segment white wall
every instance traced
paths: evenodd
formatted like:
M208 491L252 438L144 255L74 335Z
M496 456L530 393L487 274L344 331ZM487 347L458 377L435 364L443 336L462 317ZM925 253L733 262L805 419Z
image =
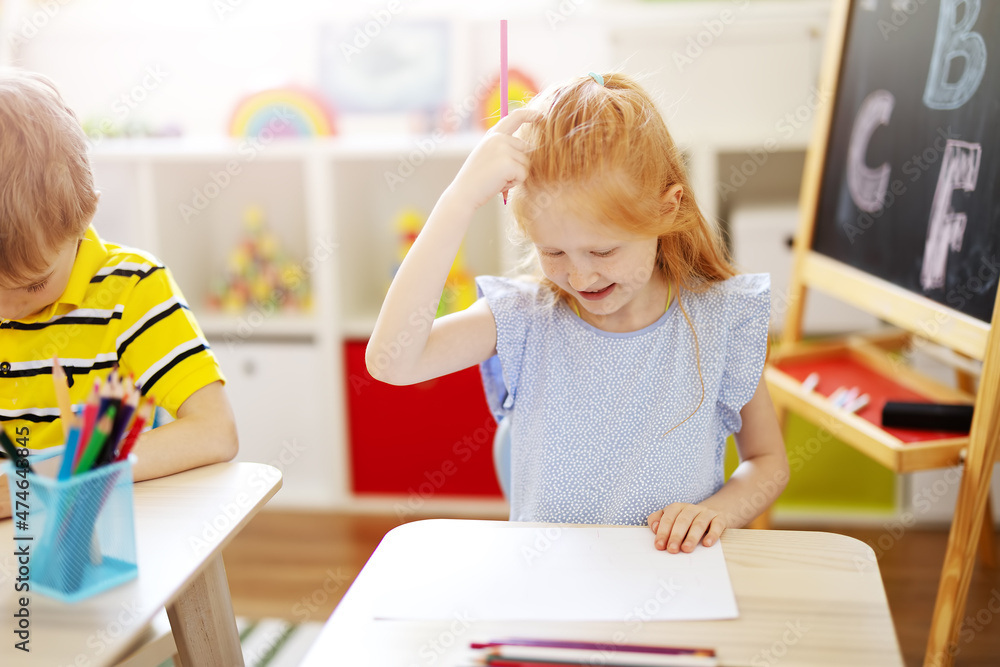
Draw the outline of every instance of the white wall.
M442 19L452 22L452 51L463 55L451 58L451 101L456 104L473 93L481 75L494 76L499 68L499 18L509 18L510 66L523 68L544 81L608 67L605 32L586 16L605 3L580 0L562 0L574 10L565 16L559 2L506 1L502 3L462 3L455 1L362 0L358 2L322 2L314 0L176 0L160 3L119 0L52 0L46 9L26 0L14 0L4 6L4 29L10 37L4 40L6 61L52 76L66 99L82 118L110 118L118 121L127 109L126 121L140 120L155 127L178 124L188 135L224 135L234 105L242 96L265 87L292 84L315 87L319 79L320 34L324 25L336 26L347 35L356 35L355 28L368 28L374 45L384 31L406 21ZM354 65L378 50L362 48ZM398 129L400 119L383 119L391 129ZM386 29L373 22L390 18ZM560 18L555 28L550 24L552 15Z
M668 117L678 119L678 138L752 143L775 132L772 125L804 102L818 66L828 1L721 0L706 2L645 2L617 0L509 0L490 2L461 2L457 0L369 0L325 2L318 0L173 0L161 3L120 0L5 0L3 7L0 62L10 62L51 75L82 118L108 118L148 123L153 126L178 125L189 135L224 135L235 101L256 89L287 84L315 86L319 80L320 35L324 26L336 26L349 36L360 26L374 32L373 45L389 29L409 21L444 19L452 23L450 104L458 104L474 93L481 76L496 76L499 64L499 18L509 19L510 66L529 71L540 85L596 70L619 69L648 76L648 85L669 105ZM704 44L688 66L676 61L694 39ZM373 129L408 129L409 119L383 119ZM354 62L373 67L379 48L363 49ZM343 129L372 127L371 119L344 118ZM813 42L805 58L795 45L803 39ZM386 30L372 22L392 16ZM764 104L740 104L746 94ZM746 54L750 44L755 57L733 58L734 53ZM773 76L758 78L762 67ZM808 127L795 140L808 139ZM742 130L753 126L752 137Z

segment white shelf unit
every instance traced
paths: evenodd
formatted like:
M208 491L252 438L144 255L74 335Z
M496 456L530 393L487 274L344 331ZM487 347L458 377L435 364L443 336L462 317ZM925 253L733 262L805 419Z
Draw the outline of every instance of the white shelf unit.
M370 335L392 276L391 268L400 261L398 233L394 222L403 210L413 210L423 217L429 215L441 193L458 172L478 138L463 136L439 145L401 182L393 180L391 187L387 182L386 174L397 174L400 155L407 156L414 147L386 145L383 149L360 153L355 150L336 150L331 165L330 182L335 220L341 221L337 226L337 242L341 258L338 282L341 287L343 314L340 330L344 338L366 338ZM474 216L461 249L466 269L473 275L496 274L504 271L503 214L502 205L494 202L481 208Z
M415 146L416 137L382 137L367 141L348 139L276 142L250 157L239 140L201 142L186 140L105 141L92 155L97 186L103 192L95 226L105 239L150 250L170 268L203 329L226 374L241 437L239 460L268 462L281 470L286 480L275 501L276 506L391 511L391 498L352 498L346 429L347 407L344 387L343 342L369 337L399 253L395 218L406 208L426 217L479 138L459 135L442 140L404 182L390 190L385 178ZM268 227L284 249L309 275L313 305L309 312L251 311L235 315L208 310L205 305L212 281L223 274L229 253L242 235L244 210L249 206L260 206ZM469 272L475 274L504 272L502 204L484 206L475 217L463 250ZM486 515L503 513L503 502L439 500L428 505L442 512L466 507ZM207 198L195 207L196 192Z
M232 139L105 140L93 152L98 187L103 193L95 225L106 238L150 250L170 266L224 366L241 433L241 459L273 463L286 478L275 505L392 512L399 498L356 498L351 492L342 344L369 336L397 257L398 243L392 220L406 207L426 216L480 137L456 134L439 143L424 135L353 134L351 128L376 129L377 119L343 118L346 135L328 139L275 141L256 151ZM560 22L532 7L512 13L511 64L529 70L541 84L589 71L616 69L639 75L643 85L657 95L669 128L689 157L692 185L708 218L726 218L735 202L750 201L776 183L777 196L797 197L799 175L780 170L763 171L725 202L718 194L718 184L731 161L775 142L769 158L772 167L804 153L812 118L800 118L791 136L777 124L806 104L818 70L828 7L825 1L793 3L603 3L567 13L556 7ZM231 316L203 310L209 280L220 271L241 228L244 207L260 204L271 228L297 261L313 260L311 313ZM440 15L452 23L452 105L464 104L482 80L495 72L496 21L468 4L459 12ZM472 275L502 272L516 259L502 231L509 212L497 201L478 212L464 245L466 265ZM689 66L677 67L673 58L725 11L737 9L734 19ZM503 502L429 499L420 512L503 514ZM234 162L239 169L197 215L180 211ZM402 162L414 167L413 173L391 190L384 174L396 172Z

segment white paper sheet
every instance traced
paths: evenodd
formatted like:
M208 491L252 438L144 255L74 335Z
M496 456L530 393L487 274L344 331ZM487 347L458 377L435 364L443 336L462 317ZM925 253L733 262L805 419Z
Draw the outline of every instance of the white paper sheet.
M652 533L647 527L555 526L538 527L515 523L472 521L463 522L425 521L399 527L387 535L366 568L377 565L380 574L373 617L380 619L625 621L702 620L735 618L739 616L721 545L698 547L690 554L654 550Z

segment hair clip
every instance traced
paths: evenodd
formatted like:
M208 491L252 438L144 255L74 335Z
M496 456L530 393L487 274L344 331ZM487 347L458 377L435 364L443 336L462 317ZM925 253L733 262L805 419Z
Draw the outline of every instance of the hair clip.
M594 72L589 72L588 75L597 83L603 87L605 84L603 76Z

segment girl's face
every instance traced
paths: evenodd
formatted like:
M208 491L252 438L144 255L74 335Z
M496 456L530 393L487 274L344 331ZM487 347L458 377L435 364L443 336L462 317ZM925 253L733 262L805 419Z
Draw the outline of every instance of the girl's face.
M544 275L578 301L581 317L595 326L608 331L633 331L647 326L661 317L666 306L667 285L655 270L657 238L641 238L629 237L597 222L563 210L554 204L538 212L534 220L525 223L525 230L535 247Z

